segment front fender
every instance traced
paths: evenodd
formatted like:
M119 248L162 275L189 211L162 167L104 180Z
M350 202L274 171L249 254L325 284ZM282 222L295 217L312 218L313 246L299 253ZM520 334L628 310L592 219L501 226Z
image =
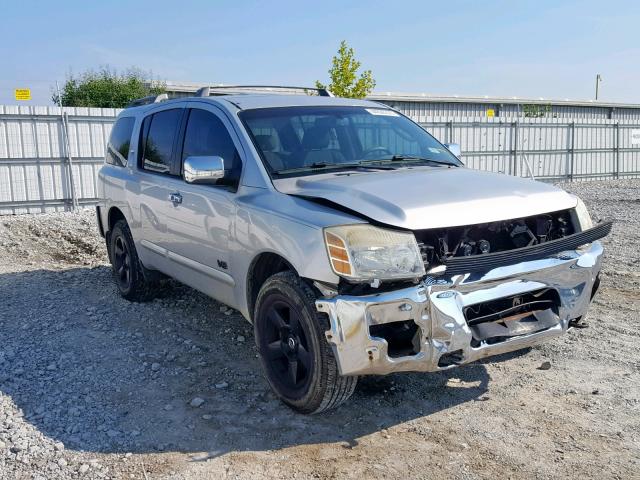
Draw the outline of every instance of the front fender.
M245 317L249 318L247 293L246 289L248 273L253 260L262 253L274 253L285 259L301 277L337 285L339 278L331 269L323 237L323 227L331 225L363 222L363 220L302 199L265 189L250 189L240 194L238 198L233 239L230 243L232 250L232 272L236 282L236 304Z

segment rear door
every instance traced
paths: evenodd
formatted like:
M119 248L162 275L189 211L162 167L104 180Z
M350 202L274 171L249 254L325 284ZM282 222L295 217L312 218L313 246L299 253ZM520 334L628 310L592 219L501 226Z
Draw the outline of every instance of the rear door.
M176 146L185 108L176 106L157 110L145 117L141 128L138 158L139 191L139 203L142 235L140 243L145 250L143 260L148 266L157 268L170 274L167 253L171 246L171 237L168 226L174 211L170 195L172 190L169 180L179 175L180 171L177 159Z

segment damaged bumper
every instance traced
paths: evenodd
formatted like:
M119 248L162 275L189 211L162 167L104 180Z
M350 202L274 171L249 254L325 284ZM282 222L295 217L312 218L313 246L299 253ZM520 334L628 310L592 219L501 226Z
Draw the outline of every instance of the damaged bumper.
M603 249L599 241L547 258L495 268L485 273L471 273L445 276L427 276L422 283L413 287L366 296L338 296L316 300L317 309L328 314L331 327L326 333L342 375L381 374L403 371L437 371L490 356L529 347L566 332L571 321L584 317L597 287Z

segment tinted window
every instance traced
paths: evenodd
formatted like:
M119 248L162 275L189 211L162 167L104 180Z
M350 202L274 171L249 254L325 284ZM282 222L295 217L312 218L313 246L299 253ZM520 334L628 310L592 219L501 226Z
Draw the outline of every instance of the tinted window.
M223 158L225 166L225 178L218 183L230 185L236 184L239 179L241 168L240 158L232 139L227 129L220 119L212 113L201 109L192 109L190 112L185 133L182 157L183 160L190 156L218 156Z
M387 163L387 168L403 168L422 164L432 166L440 164L461 166L461 162L420 126L392 110L383 108L343 107L292 107L246 110L240 113L257 147L271 172L282 175L306 175L318 173L331 166Z
M172 109L159 112L146 119L143 128L143 132L148 131L144 145L144 151L142 157L142 167L146 170L161 173L170 173L173 146L178 130L179 123L182 113L182 109Z
M113 165L124 166L127 164L127 160L130 147L130 143L135 119L132 117L120 117L113 127L107 147L106 162Z
M380 121L374 116L371 117L362 116L353 118L353 127L358 136L361 147L364 152L375 152L377 148L382 151L392 151L407 155L419 155L422 153L421 146L418 140L406 132L398 128L390 122Z

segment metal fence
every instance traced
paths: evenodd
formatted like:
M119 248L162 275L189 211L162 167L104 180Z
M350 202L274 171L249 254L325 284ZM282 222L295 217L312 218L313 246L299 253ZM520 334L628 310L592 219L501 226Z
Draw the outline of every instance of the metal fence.
M564 119L525 119L509 122L488 118L421 118L416 119L440 141L461 143L464 164L472 168L522 176L533 176L546 180L575 180L617 178L640 176L640 145L633 144L632 137L640 138L640 124L609 120L583 120L569 123ZM118 111L112 109L40 107L0 106L0 215L64 210L95 203L97 173L103 161L106 143Z
M31 107L0 106L0 215L72 209L76 205L88 205L96 202L96 182L97 172L103 162L106 143L118 110L112 109L88 108Z
M537 179L553 181L564 180L580 180L635 177L640 175L640 125L609 120L597 120L574 122L557 119L529 119L510 122L484 118L455 121L444 119L431 119L420 124L441 141L461 143L463 162L471 168L521 176L533 176Z
M473 117L493 118L508 121L532 118L558 119L565 122L579 122L593 120L611 120L625 122L640 122L640 109L638 105L628 104L618 104L602 102L575 102L567 101L522 100L487 98L464 99L448 97L427 97L420 99L408 100L401 95L389 96L375 94L368 98L387 104L418 121L435 117L446 117L452 120Z

